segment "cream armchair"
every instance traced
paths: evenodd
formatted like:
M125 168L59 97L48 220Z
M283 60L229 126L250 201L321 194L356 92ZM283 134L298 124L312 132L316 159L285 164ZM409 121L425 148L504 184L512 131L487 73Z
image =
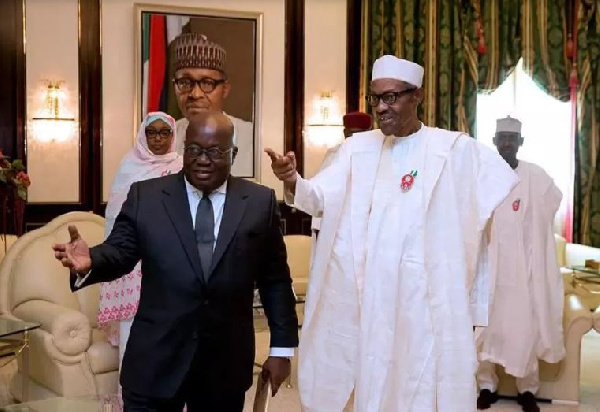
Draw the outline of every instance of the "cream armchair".
M310 267L311 262L312 244L313 240L312 237L303 235L284 235L284 241L286 245L287 255L287 261L290 268L291 275L293 282L293 287L296 294L301 296L305 296L307 291Z
M54 258L51 245L58 242L69 242L67 225L76 225L81 235L91 246L102 242L104 235L104 219L91 213L81 212L72 212L55 219L45 226L22 236L8 251L0 267L0 315L10 318L41 323L41 328L30 333L29 393L32 400L58 396L67 397L116 393L118 384L118 350L110 345L103 332L97 328L97 312L99 305L99 285L95 285L74 293L70 292L69 273ZM11 383L11 395L19 401L21 396L21 366L19 362L19 371Z
M572 271L565 266L584 265L585 259L594 258L600 258L600 249L578 244L569 244L562 236L555 235L557 261L563 275L565 290L565 300L563 324L566 355L564 360L557 364L548 364L540 361L540 390L537 397L545 399L579 402L579 389L582 337L592 329L594 322L594 316L591 312L592 308L597 307L598 295L594 295L572 283ZM515 397L517 391L514 378L506 375L501 367L497 366L499 378L499 394ZM596 314L598 326L600 329L600 312Z
M294 290L297 296L304 297L307 290L313 242L311 236L297 235L285 235L284 240L286 245L287 257L287 262L289 266ZM266 324L265 318L256 320L255 325L259 325L256 329L256 362L262 365L268 356L269 350L270 333ZM293 387L297 382L297 356L292 357L291 373L288 382L288 386ZM301 325L303 321L304 305L299 303L296 307L299 323Z
M566 267L573 266L583 266L586 259L600 259L600 248L593 247L579 244L573 244L567 243L565 239L555 234L557 253L557 259L563 275L565 289L565 293L574 293L581 297L581 301L588 310L593 311L600 305L600 288L594 285L580 284L574 282L572 277L573 271Z
M593 326L596 331L596 332L600 333L600 308L597 308L594 312L592 316L593 318Z
M17 240L18 238L17 236L8 234L6 235L0 234L0 262L3 260L8 250Z
M580 379L581 347L582 337L591 330L593 323L592 314L581 301L580 297L574 294L567 294L565 298L565 305L563 322L566 357L559 364L550 364L540 361L540 389L537 396L542 399L548 399L558 401L579 402L580 392ZM499 378L498 394L509 396L516 396L517 392L515 379L505 374L502 367L496 366Z

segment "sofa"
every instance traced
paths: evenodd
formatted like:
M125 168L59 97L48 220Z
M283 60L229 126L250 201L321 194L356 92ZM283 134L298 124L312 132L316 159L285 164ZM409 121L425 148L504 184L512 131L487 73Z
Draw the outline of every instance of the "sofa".
M286 246L287 256L287 261L290 271L294 292L300 299L305 297L308 284L309 274L313 244L313 237L302 235L284 235L284 241ZM255 360L257 365L262 365L268 356L270 347L270 334L267 321L262 310L255 318L256 356ZM293 387L297 382L297 356L293 356L292 361L291 374L287 382L288 387ZM300 326L303 322L304 304L298 304L295 306ZM258 372L259 368L254 370Z
M300 296L305 296L307 291L311 258L313 239L312 237L303 235L285 235L284 240L287 252L287 261L289 266L295 293Z
M0 262L3 260L8 250L17 241L18 237L14 235L8 234L0 234Z
M102 242L104 235L104 219L91 213L83 212L73 212L58 217L42 228L32 231L19 238L9 250L0 265L0 315L9 318L40 323L42 327L30 333L29 399L33 400L59 396L71 397L117 393L118 383L118 350L110 345L104 333L97 326L100 286L95 285L74 293L70 291L68 271L55 260L51 245L58 242L69 242L67 225L76 225L81 235L91 246ZM21 374L22 366L19 358L18 371L11 383L10 392L15 399L21 400Z
M600 310L593 312L600 304L600 295L595 294L588 288L573 282L572 276L573 272L567 266L584 265L586 259L593 258L600 259L600 249L578 244L568 244L563 237L555 235L557 258L563 277L565 290L564 316L563 321L566 355L564 360L557 364L548 364L542 361L540 363L540 390L538 394L539 398L557 401L578 402L580 393L579 384L580 379L581 347L582 337L594 327L600 331ZM505 396L516 396L517 392L515 379L505 374L502 367L497 366L499 381L498 393Z
M579 295L568 293L565 297L565 302L563 323L566 354L565 358L557 364L549 364L540 360L540 389L537 395L538 398L556 401L571 402L579 402L580 392L580 381L581 347L582 337L592 329L593 323L592 314L583 303ZM502 367L496 365L499 380L498 393L504 396L517 396L515 379L505 373Z
M567 268L571 266L584 266L586 259L600 259L600 248L593 247L579 244L573 244L567 243L563 237L555 235L557 251L557 258L563 277L565 289L565 293L574 293L581 297L582 302L588 310L593 311L600 305L600 285L596 286L593 284L586 284L574 281L573 276L573 270Z

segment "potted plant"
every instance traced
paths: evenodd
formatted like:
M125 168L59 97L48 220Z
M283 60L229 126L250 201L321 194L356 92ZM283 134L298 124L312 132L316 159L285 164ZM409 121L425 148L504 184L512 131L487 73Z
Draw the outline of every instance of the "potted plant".
M26 172L25 167L21 159L15 159L11 161L9 157L4 155L0 149L0 198L2 225L2 233L4 236L13 229L14 233L18 236L22 235L23 231L23 221L28 188L31 184L30 179ZM8 218L12 213L13 228L9 227ZM5 246L6 248L6 239L4 239Z

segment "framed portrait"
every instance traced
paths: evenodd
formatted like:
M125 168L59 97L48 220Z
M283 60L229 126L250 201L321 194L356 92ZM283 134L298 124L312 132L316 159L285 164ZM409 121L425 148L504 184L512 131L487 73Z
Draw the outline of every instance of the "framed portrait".
M230 90L220 109L212 102L210 92L202 95L209 103L209 110L222 110L232 121L235 132L234 141L239 150L232 168L233 176L259 180L260 140L262 61L262 13L140 4L135 4L136 29L135 40L135 63L136 89L134 107L136 128L148 112L163 111L174 117L177 121L176 136L178 151L182 151L187 121L185 114L185 96L177 96L173 80L176 76L174 65L175 57L175 38L181 34L190 32L204 35L208 41L220 45L226 52L224 71ZM196 93L206 93L199 89Z

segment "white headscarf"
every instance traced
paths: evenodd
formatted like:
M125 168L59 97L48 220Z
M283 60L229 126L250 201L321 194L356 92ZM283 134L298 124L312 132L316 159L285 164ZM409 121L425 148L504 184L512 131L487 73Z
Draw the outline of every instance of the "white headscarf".
M110 191L109 198L105 214L106 221L105 226L105 236L109 235L123 203L126 199L130 186L135 182L179 172L182 168L182 158L175 150L176 139L175 120L167 114L162 112L152 112L147 114L139 127L135 146L128 152L122 160ZM165 155L156 155L149 149L144 129L151 123L158 119L162 120L170 126L173 133L171 147Z

